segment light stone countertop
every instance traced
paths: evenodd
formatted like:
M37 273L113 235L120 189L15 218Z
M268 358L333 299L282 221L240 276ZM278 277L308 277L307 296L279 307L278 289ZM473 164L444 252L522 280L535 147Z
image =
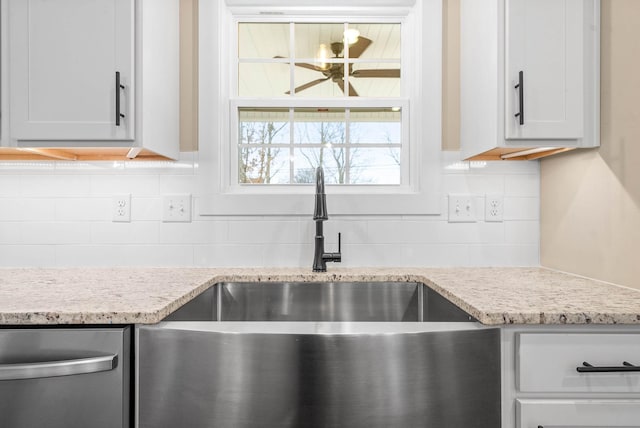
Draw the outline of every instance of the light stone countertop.
M72 268L66 269L8 268L0 269L0 325L96 324L152 324L158 322L212 285L219 282L247 282L302 281L306 282L381 281L423 282L486 325L517 324L640 324L640 291L542 268L329 268L328 273L313 273L310 268Z

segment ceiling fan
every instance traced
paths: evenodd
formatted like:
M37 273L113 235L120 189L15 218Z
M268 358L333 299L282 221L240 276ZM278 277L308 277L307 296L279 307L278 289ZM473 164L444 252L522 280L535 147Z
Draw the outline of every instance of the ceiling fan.
M296 66L320 72L324 77L309 82L295 88L296 93L312 87L326 81L330 80L337 84L342 92L346 94L344 80L344 63L331 63L323 67L307 63L295 63ZM400 78L400 69L375 69L353 70L353 64L349 63L349 77L358 78ZM363 37L358 37L357 41L349 46L349 58L359 58L362 54L371 44L373 40ZM334 58L343 58L344 42L333 42L331 45L331 50L335 56ZM349 96L360 96L349 82L348 92ZM277 55L275 58L284 58ZM290 90L285 93L290 95Z

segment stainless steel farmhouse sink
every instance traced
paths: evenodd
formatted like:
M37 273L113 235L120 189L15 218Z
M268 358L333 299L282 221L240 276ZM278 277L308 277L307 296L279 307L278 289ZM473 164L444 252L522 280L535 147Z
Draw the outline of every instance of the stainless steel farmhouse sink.
M159 324L137 327L138 419L140 428L189 427L278 428L282 427L337 428L439 427L456 428L494 428L500 426L500 354L499 329L483 327L467 314L423 284L382 282L352 283L218 283Z

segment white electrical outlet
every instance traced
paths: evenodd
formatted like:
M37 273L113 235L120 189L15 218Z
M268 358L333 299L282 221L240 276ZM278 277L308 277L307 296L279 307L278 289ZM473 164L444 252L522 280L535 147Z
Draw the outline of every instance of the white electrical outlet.
M477 222L476 218L475 197L470 194L448 194L448 222Z
M488 194L485 197L485 222L503 222L503 217L504 199L502 195Z
M163 196L163 209L162 222L191 222L191 194L172 194Z
M131 222L131 194L118 194L112 196L112 222Z

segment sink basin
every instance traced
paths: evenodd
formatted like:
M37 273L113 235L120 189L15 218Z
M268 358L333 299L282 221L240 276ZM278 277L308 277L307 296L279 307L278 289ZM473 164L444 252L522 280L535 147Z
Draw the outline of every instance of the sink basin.
M378 428L401 427L494 428L500 426L500 331L496 328L487 328L423 284L386 282L352 283L222 283L214 286L156 325L136 326L138 421L139 428L201 427L268 428Z
M312 283L288 282L286 283L221 283L215 285L165 319L167 321L304 321L399 322L462 322L475 321L472 317L428 287L423 284L400 282L368 282Z

